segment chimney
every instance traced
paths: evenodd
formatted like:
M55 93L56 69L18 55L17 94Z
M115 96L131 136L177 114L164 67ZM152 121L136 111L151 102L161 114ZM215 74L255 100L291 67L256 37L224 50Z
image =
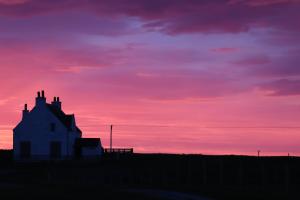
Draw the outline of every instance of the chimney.
M27 109L27 104L25 104L24 107L22 118L22 120L26 118L28 116L29 112L28 107Z
M40 91L38 92L37 93L36 102L36 106L42 106L46 105L46 100L44 91L43 89L41 93ZM42 97L41 95L42 93Z
M62 102L61 104L59 97L54 97L54 99L52 103L50 103L58 109L61 110L61 106Z

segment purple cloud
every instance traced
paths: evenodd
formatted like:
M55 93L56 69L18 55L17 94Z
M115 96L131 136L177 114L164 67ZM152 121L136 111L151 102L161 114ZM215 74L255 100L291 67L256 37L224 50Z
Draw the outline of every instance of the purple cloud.
M50 13L55 13L64 11L81 12L91 12L100 17L111 17L115 18L130 17L136 17L144 24L144 28L152 30L157 30L171 34L194 33L202 32L206 33L213 32L224 32L235 33L247 31L253 28L267 28L292 30L299 31L299 26L296 25L299 18L299 11L300 6L299 1L276 0L270 1L235 1L225 0L213 1L203 0L205 1L191 0L184 1L178 0L154 0L150 1L146 0L104 0L98 1L94 0L90 1L76 0L72 1L64 0L33 0L29 1L19 2L15 4L4 4L0 5L0 11L1 15L12 16L23 16L44 15Z
M267 94L273 96L279 96L296 95L300 95L300 80L293 80L285 79L281 79L279 80L278 80L266 83L259 85L259 88L262 90L267 91Z
M291 77L300 76L300 70L299 66L300 60L299 55L300 51L297 49L293 49L276 55L272 55L268 56L263 54L255 56L242 59L233 63L237 65L237 66L242 67L248 75L253 76L264 78L287 78Z

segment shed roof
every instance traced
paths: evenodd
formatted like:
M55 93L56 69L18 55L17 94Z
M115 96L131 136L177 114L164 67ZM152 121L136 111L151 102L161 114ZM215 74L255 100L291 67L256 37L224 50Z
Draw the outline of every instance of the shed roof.
M99 147L97 146L101 145L100 138L77 138L75 142L75 146L78 147Z

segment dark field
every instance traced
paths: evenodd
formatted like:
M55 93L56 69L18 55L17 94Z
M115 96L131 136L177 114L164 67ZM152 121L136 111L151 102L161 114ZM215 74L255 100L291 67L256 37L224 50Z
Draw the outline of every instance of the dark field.
M227 156L181 155L153 154L113 155L106 155L100 160L80 160L24 163L15 163L12 159L12 151L1 151L0 156L0 199L7 198L59 198L70 199L86 197L100 199L194 199L198 196L202 196L215 199L300 199L300 157L265 157ZM176 194L189 194L184 197ZM172 192L178 192L172 196Z

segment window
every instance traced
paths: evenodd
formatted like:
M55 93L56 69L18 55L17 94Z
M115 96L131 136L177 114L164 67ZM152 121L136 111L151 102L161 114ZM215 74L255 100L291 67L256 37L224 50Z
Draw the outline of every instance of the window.
M61 143L58 141L52 141L50 144L50 157L54 159L62 157L61 156Z
M20 144L20 157L23 158L30 158L31 156L31 145L30 141L21 141Z
M55 123L51 123L50 126L50 128L51 132L55 132L56 124Z

